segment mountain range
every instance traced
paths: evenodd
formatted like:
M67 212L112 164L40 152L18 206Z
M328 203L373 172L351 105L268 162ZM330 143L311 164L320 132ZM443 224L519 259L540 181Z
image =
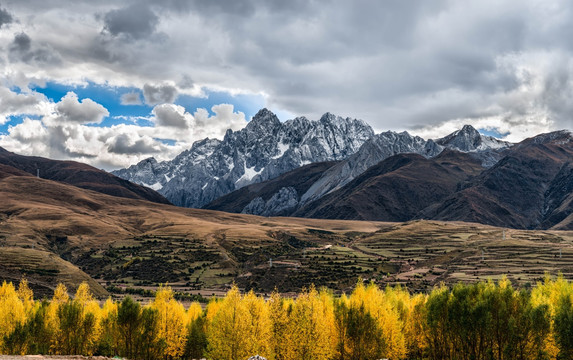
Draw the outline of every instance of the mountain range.
M339 117L326 112L317 122L301 117L281 123L274 113L262 108L253 118L246 127L239 131L228 130L223 140L205 139L194 143L190 150L185 151L170 161L157 162L154 158L150 158L128 168L114 171L115 175L158 191L174 204L179 206L199 208L222 196L247 185L271 179L291 170L311 163L344 159L353 154L369 139L375 134L372 128L361 120Z
M158 162L152 157L128 168L113 172L118 176L155 189L175 205L257 215L389 221L405 221L418 218L467 221L518 228L570 228L571 224L571 132L563 131L540 135L514 144L481 134L469 124L443 138L426 140L408 133L387 131L375 135L372 128L360 120L338 117L328 112L315 122L301 117L281 123L271 111L262 108L244 129L234 132L229 130L223 140L205 139L197 142L189 149L170 161Z
M354 158L360 156L366 145L358 153L343 161L330 165L313 184L305 183L300 192L296 190L299 185L298 177L287 173L273 180L250 186L222 197L205 207L210 209L270 216L274 215L334 219L376 220L381 221L405 221L415 219L431 219L449 221L463 221L524 229L573 229L573 135L567 131L557 131L527 139L510 147L474 152L463 152L453 148L445 148L435 157L424 156L412 152L392 155L372 166L349 181L340 181L309 202L308 195L315 189L323 187L326 179L331 179ZM489 161L494 158L499 158L492 166ZM260 190L275 189L275 192Z
M233 132L229 129L223 140L207 139L195 142L189 150L183 152L172 160L159 162L151 157L126 169L116 170L113 174L130 181L152 188L162 194L175 205L196 208L203 207L222 196L248 185L272 179L287 172L308 164L327 161L342 161L322 175L300 198L302 203L311 202L344 185L373 165L390 156L402 153L416 153L428 157L436 156L445 148L456 149L469 153L481 160L484 166L492 166L499 158L499 153L511 144L480 134L470 125L442 139L427 140L406 133L384 132L376 135L371 127L360 120L340 117L326 112L317 122L301 117L281 123L274 113L262 108L243 130Z

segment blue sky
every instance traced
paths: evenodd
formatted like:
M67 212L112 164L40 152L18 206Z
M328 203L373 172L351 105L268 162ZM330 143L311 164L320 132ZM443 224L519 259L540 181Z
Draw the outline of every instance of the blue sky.
M133 123L126 118L149 117L154 106L143 103L143 91L134 87L118 87L95 84L91 82L84 86L80 85L71 86L52 82L48 82L45 87L33 86L32 90L43 94L53 102L57 102L70 91L76 93L80 99L89 98L104 106L109 112L109 116L99 126L108 126L120 123ZM260 95L231 94L226 92L220 92L205 90L205 97L195 97L184 94L178 95L174 103L183 106L187 112L193 113L199 108L204 108L212 115L211 106L219 104L233 104L235 111L244 112L246 119L250 119L258 110L265 106L265 98ZM122 105L120 99L121 95L134 92L139 93L142 100L141 105ZM147 125L143 120L140 125Z

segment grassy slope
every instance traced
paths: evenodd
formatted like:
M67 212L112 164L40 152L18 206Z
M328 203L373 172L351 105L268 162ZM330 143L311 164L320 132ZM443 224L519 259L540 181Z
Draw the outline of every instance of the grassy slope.
M152 289L159 283L169 282L178 290L209 294L224 291L233 280L243 287L270 293L275 287L282 292L295 291L312 283L346 291L361 277L385 283L404 283L415 289L424 289L441 282L495 278L505 274L517 282L525 283L539 279L546 272L563 271L567 277L573 277L573 232L507 230L504 242L502 228L455 222L419 221L396 223L288 218L270 218L182 208L143 201L118 198L31 176L5 171L0 181L0 263L10 266L0 266L0 279L15 280L24 274L36 288L52 289L58 281L65 281L71 289L84 280L123 286ZM98 295L105 295L105 290L91 282Z

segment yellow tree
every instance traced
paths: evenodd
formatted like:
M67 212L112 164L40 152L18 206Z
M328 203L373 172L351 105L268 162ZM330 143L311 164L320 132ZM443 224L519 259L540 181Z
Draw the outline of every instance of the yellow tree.
M185 348L187 329L187 315L183 305L176 301L171 287L161 287L157 292L154 300L150 307L158 311L158 318L156 336L159 339L164 341L165 347L164 354L169 357L174 358L180 357L183 353Z
M288 346L287 342L289 334L288 333L288 326L289 322L288 313L289 303L276 292L278 291L274 291L271 296L268 302L269 312L269 316L271 324L271 336L270 340L271 358L275 360L285 360L285 350Z
M270 347L272 332L272 325L268 306L263 298L257 296L251 291L244 296L241 300L242 306L246 312L246 332L244 335L246 338L247 352L251 355L260 355L266 357L270 357Z
M118 354L119 348L119 339L120 339L117 320L118 318L118 304L108 297L101 310L99 320L99 327L101 332L99 341L98 352L103 355L110 356Z
M17 326L23 325L26 320L26 309L13 284L4 281L0 289L0 351L3 351L4 345L3 341L4 337L12 333Z
M200 304L197 302L193 302L189 307L187 311L187 326L188 332L184 358L195 359L203 358L204 353L206 350L207 343L206 328L206 318Z
M218 307L207 328L208 348L208 356L214 359L229 360L246 358L258 354L265 357L269 357L270 350L271 323L267 306L263 299L258 297L252 292L242 297L237 287L233 286L220 304L208 306ZM208 316L212 310L208 308Z
M29 317L33 311L36 305L33 296L33 291L29 288L27 279L22 279L19 284L17 292L18 296L24 307L24 310L26 314L26 317Z
M357 308L364 306L366 312L370 314L376 319L381 330L382 341L384 345L383 355L388 358L399 359L405 358L406 354L406 345L403 330L403 324L400 318L400 314L397 309L393 306L390 296L381 291L376 285L372 283L366 286L360 281L356 287L350 298L350 305Z
M426 339L424 335L424 310L427 298L427 296L423 294L418 294L409 298L408 307L408 317L404 326L404 332L407 350L409 357L416 358L421 358L424 350L427 346Z
M559 352L559 350L555 336L554 323L553 319L555 318L557 305L562 297L573 297L573 288L572 284L563 278L561 273L556 280L552 280L547 274L543 282L539 282L536 287L532 290L531 297L532 304L535 306L548 306L551 320L551 331L544 344L544 349L552 359L556 358Z
M199 302L193 301L190 305L187 311L186 315L186 325L188 325L198 318L203 315L203 310Z
M69 296L66 288L64 284L59 283L54 291L54 294L49 304L46 312L46 316L45 321L47 328L52 330L52 340L50 346L52 353L57 353L57 349L61 348L63 339L62 338L63 334L59 331L60 325L60 321L58 315L58 311L61 306L69 301Z
M100 332L98 321L101 310L97 301L95 301L87 283L81 283L77 290L74 299L61 303L57 307L58 328L56 336L55 352L59 354L64 354L81 355L79 354L91 355L95 350L98 343ZM58 297L65 298L65 294L54 294Z
M98 302L94 297L87 282L82 282L78 288L74 297L74 301L78 303L81 309L81 317L83 320L83 327L84 325L83 333L85 336L86 343L84 352L90 356L95 350L102 331L101 324L101 309Z
M309 290L304 290L297 298L293 305L290 313L288 331L289 335L288 340L288 345L285 351L285 359L294 360L325 360L331 358L335 352L335 345L336 337L334 317L334 308L331 300L327 300L326 294L319 294L312 285Z

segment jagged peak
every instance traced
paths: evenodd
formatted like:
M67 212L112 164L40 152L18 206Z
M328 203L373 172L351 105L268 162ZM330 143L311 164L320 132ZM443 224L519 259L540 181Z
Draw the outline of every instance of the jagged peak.
M148 163L153 165L157 163L157 160L153 157L149 157L142 160L134 166L142 166L148 164Z
M355 121L359 121L360 120L349 118L350 117L345 118L334 114L330 112L327 112L323 114L319 120L320 122L334 124L346 123L350 123Z
M276 115L272 112L266 108L262 108L262 109L258 111L247 125L247 128L250 129L254 127L260 127L275 126L280 125L280 121Z
M208 137L206 138L195 141L192 145L191 149L202 146L206 145L210 145L215 146L222 142L221 141L221 140L214 138L212 139ZM233 131L230 129L226 130L229 131Z
M472 126L473 125L465 124L460 131L462 133L470 133L475 134L475 133L479 134L479 131Z

